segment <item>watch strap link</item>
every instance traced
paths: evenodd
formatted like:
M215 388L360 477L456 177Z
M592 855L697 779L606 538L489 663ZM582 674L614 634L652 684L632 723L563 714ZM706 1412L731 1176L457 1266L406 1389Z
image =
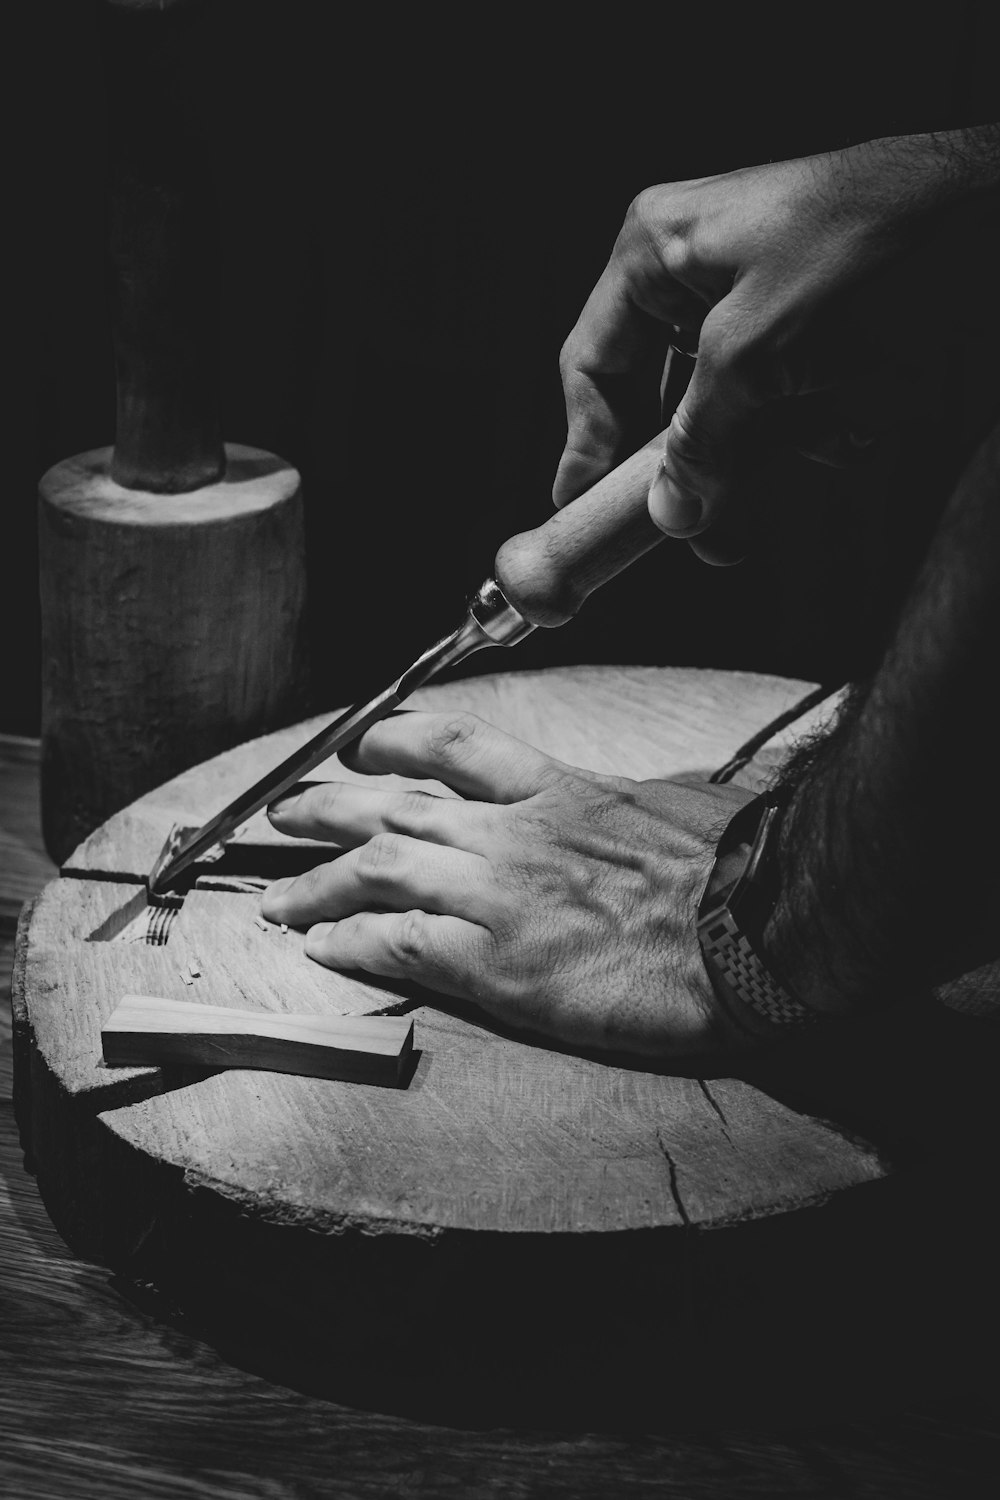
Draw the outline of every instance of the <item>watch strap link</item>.
M780 806L777 797L767 793L742 807L726 828L718 848L713 876L721 859L739 845L749 842L749 854L741 873L733 884L719 892L711 875L698 910L697 931L705 962L717 990L736 1020L747 1021L740 1013L741 1005L773 1025L802 1028L818 1018L781 983L756 952L764 926L777 900L772 863L767 859L769 838L773 835Z

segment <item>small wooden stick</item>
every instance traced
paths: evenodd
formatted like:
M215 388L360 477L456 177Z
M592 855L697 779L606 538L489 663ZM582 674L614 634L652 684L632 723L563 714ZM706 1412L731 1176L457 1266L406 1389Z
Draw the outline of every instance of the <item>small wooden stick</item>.
M101 1030L105 1063L114 1066L175 1064L219 1068L264 1069L316 1077L399 1086L413 1047L413 1023L409 1018L396 1016L351 1016L240 1010L154 996L126 995Z

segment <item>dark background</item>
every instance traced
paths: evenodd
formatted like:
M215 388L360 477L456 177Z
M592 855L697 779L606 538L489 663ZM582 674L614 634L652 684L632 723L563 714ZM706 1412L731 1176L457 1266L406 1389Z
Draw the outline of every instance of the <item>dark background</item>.
M992 3L711 6L359 7L271 0L218 0L199 23L185 96L217 170L221 215L223 435L273 450L301 469L307 498L314 706L325 709L377 688L456 620L506 536L544 520L565 429L557 354L608 254L630 199L644 186L905 132L997 119L998 6ZM928 355L926 398L871 469L846 475L791 458L774 467L773 491L783 523L778 543L734 570L706 569L681 543L666 543L589 602L580 618L559 632L539 632L513 654L483 653L464 670L495 670L584 661L624 661L761 670L833 682L860 670L984 413L1000 399L993 351L984 338L944 367ZM16 25L5 20L15 101L7 230L19 258L7 285L13 397L5 449L3 638L7 645L0 731L37 734L39 663L34 506L38 478L55 461L114 441L114 376L105 270L107 131L129 129L108 99L95 6L84 0L35 0ZM976 288L928 286L912 313L932 329Z

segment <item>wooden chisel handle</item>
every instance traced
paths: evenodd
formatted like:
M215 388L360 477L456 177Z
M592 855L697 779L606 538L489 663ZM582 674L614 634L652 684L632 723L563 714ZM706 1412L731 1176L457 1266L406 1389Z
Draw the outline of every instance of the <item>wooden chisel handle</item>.
M589 595L665 538L648 516L647 497L666 444L666 428L596 484L538 528L512 537L498 550L493 574L510 604L532 625L547 627L562 625L575 615ZM676 334L667 357L660 389L661 419L667 426L684 396L693 373L696 355L688 336Z
M666 537L648 517L647 496L664 449L665 431L657 436L592 487L537 528L513 536L498 550L493 573L511 605L532 624L549 628L563 624L577 613L585 598Z

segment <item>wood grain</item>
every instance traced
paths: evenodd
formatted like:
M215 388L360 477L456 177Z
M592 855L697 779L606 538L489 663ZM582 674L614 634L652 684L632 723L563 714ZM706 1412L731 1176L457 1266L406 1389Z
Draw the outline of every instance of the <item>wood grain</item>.
M365 1017L264 1013L150 996L125 995L101 1028L103 1061L110 1066L149 1065L184 1065L220 1069L267 1070L312 1077L398 1085L412 1049L413 1021L396 1017Z
M39 529L44 673L42 699L42 800L45 843L57 861L114 811L177 772L241 739L294 717L302 685L305 578L302 497L297 471L261 449L227 444L228 467L222 481L182 494L162 495L124 488L110 476L110 449L97 449L56 464L40 480Z
M452 1389L474 1358L464 1301L476 1284L495 1287L478 1323L534 1349L538 1377L520 1387L541 1396L561 1368L603 1383L592 1353L602 1342L634 1350L635 1331L621 1328L609 1307L597 1343L581 1346L576 1312L584 1284L634 1277L658 1260L702 1279L683 1317L744 1327L746 1302L762 1301L773 1269L741 1251L743 1232L755 1223L788 1223L793 1242L818 1206L860 1195L858 1212L868 1215L868 1190L893 1177L891 1165L875 1143L837 1129L738 1076L695 1078L573 1054L504 1034L470 1011L372 980L326 972L303 957L301 936L257 926L257 895L195 889L186 896L163 947L116 940L115 910L130 911L144 893L127 877L150 861L173 822L199 821L242 782L256 779L310 724L229 752L115 817L73 857L74 870L43 890L24 926L15 999L18 1115L50 1212L73 1247L121 1267L158 1245L187 1300L211 1318L236 1294L252 1297L255 1325L307 1349L325 1317L336 1316L341 1346L370 1337L380 1280L418 1275L428 1295L380 1331L398 1354L391 1373L411 1400L418 1385L413 1350L427 1379L428 1308L434 1311L438 1374ZM775 679L680 671L580 669L473 679L424 691L424 707L470 709L571 762L638 775L705 774L764 721L801 698L807 685ZM255 1011L406 1011L415 1021L419 1052L405 1091L241 1069L194 1080L161 1069L107 1069L101 1055L101 1029L123 992L192 999L181 971L193 953L199 961L198 999ZM532 1334L541 1286L554 1334L542 1355ZM728 1286L733 1258L761 1282L755 1295ZM330 1292L347 1276L352 1287L352 1309L333 1311ZM691 1233L710 1229L724 1236L692 1256Z
M116 1096L126 1084L120 1073L110 1080L101 1060L100 1029L123 993L155 993L178 1001L192 998L182 975L193 958L199 962L198 993L212 1003L234 1008L344 1015L400 1010L408 1001L402 989L372 987L354 976L334 974L305 958L303 933L258 927L259 897L223 892L195 890L186 896L164 946L97 940L115 913L145 900L145 889L117 882L63 878L47 885L34 904L24 961L32 977L39 974L32 1024L39 1042L70 1096L99 1093L111 1088Z
M377 1500L447 1500L470 1496L564 1496L571 1500L664 1496L664 1500L732 1500L736 1495L815 1500L991 1500L1000 1454L994 1387L971 1388L968 1365L956 1364L954 1390L945 1403L902 1405L888 1388L872 1408L828 1415L804 1428L785 1418L766 1424L677 1424L665 1408L655 1425L617 1431L598 1421L592 1428L512 1427L495 1420L477 1428L368 1411L263 1378L210 1345L167 1299L148 1286L109 1279L106 1269L74 1257L57 1236L21 1159L8 1103L0 1103L0 1341L5 1373L0 1389L0 1490L14 1500L303 1500L360 1495Z
M479 1427L460 1427L453 1411L442 1425L367 1411L262 1378L207 1344L171 1301L142 1280L109 1279L105 1269L74 1257L53 1229L32 1177L24 1170L9 1102L0 1101L0 1349L5 1377L0 1388L0 1491L22 1500L130 1500L137 1495L200 1500L288 1500L350 1494L392 1497L474 1495L657 1496L717 1500L752 1494L812 1500L992 1500L1000 1458L993 1324L976 1310L977 1284L994 1282L989 1244L974 1224L967 1231L982 1247L977 1270L964 1249L961 1219L951 1237L952 1254L937 1261L922 1294L921 1338L943 1303L954 1341L936 1350L944 1395L913 1400L899 1378L860 1392L853 1377L840 1390L840 1405L802 1423L790 1409L764 1422L749 1414L727 1423L712 1402L692 1421L664 1399L654 1420L614 1432L600 1415L587 1432L572 1421L562 1429L503 1426L497 1410ZM25 776L35 746L22 746L9 773L0 743L0 823L24 828L28 851L45 861L37 821L37 782ZM913 1116L943 1122L954 1113L939 1076L914 1085ZM676 1358L676 1340L648 1355L648 1381L657 1386L660 1363ZM10 948L0 940L0 1001L8 1002ZM881 1093L890 1093L889 1050L872 1062ZM948 1200L976 1203L975 1174L966 1193L953 1173ZM958 1070L963 1095L990 1088L962 1065ZM955 1148L943 1141L945 1160L956 1161L973 1136L960 1126ZM9 863L1 862L0 897L15 898L7 877L25 881ZM9 1095L9 1055L0 1040L0 1096ZM868 1340L855 1347L855 1371L869 1367ZM940 1195L928 1180L928 1208Z

